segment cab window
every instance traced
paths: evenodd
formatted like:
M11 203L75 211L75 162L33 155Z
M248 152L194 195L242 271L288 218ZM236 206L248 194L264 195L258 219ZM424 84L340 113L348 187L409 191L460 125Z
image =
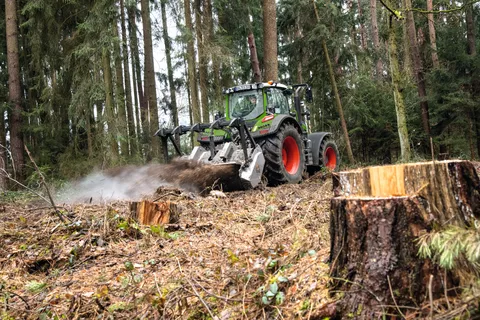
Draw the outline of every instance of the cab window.
M270 88L266 90L266 92L268 108L274 109L274 113L277 114L288 114L289 112L289 106L288 99L283 95L282 90L277 89L273 88Z

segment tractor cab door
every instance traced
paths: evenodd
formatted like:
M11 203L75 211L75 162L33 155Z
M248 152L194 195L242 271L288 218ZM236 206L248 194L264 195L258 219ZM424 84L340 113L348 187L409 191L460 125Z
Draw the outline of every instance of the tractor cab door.
M286 96L284 95L282 90L275 88L268 88L265 89L267 100L267 111L276 114L290 114L290 109L289 102Z

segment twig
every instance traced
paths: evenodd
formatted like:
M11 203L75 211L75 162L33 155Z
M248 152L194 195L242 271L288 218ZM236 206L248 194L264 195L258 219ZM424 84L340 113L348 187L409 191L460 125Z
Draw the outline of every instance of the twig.
M204 306L212 318L213 319L215 319L216 318L211 310L208 305L199 294L192 283L191 282L187 277L184 277L185 279L189 284L197 297ZM178 258L176 258L179 269L181 273L185 276L185 274L184 274L179 261Z
M4 293L9 294L15 296L19 298L25 303L27 310L30 310L30 306L26 300L21 296L14 292L10 291L3 291ZM7 299L5 299L6 304L7 303Z
M429 319L433 319L433 297L432 290L433 276L431 273L430 275L428 289L429 296L430 308L429 315Z
M195 283L197 285L210 296L212 296L222 300L226 302L230 301L237 302L252 302L252 300L248 299L239 299L229 298L217 295L209 291L205 288L193 278L192 279Z
M447 280L447 271L445 268L444 277L444 292L447 305L448 310L452 309L451 308L448 297Z
M52 197L49 189L47 183L46 185L45 179L43 175L39 169L36 163L32 157L26 145L24 145L24 148L29 158L33 164L35 168L35 169L39 175L41 180L41 182L45 188L50 201L50 203L54 209L55 213L58 217L63 223L67 223L62 213L58 210Z
M389 287L390 292L395 306L397 310L404 319L406 318L405 316L400 309L398 305L394 296L394 295L391 284L390 280L389 275L387 275L387 279Z

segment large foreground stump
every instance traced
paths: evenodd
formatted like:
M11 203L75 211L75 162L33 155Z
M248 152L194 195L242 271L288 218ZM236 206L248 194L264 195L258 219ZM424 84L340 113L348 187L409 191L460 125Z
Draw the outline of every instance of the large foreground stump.
M332 199L330 228L331 240L331 274L334 279L334 290L346 292L337 309L342 317L353 316L365 319L379 318L383 314L394 313L399 315L398 308L421 305L431 292L433 298L444 296L445 288L451 289L455 283L454 277L447 275L429 260L419 258L416 240L421 233L428 232L438 226L453 224L464 226L472 225L480 216L480 181L472 163L465 161L449 161L447 162L421 163L367 168L359 170L339 173L334 180L334 185L336 197ZM403 313L408 313L408 309L402 309Z

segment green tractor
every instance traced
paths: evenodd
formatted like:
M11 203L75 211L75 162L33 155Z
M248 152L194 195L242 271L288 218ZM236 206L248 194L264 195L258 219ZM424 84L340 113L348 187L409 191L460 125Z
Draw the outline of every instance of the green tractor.
M267 83L244 84L224 90L226 97L225 114L216 114L214 122L207 124L181 125L172 129L162 128L155 134L162 138L165 156L168 160L167 139L172 142L178 155L190 160L219 165L236 165L244 188L255 188L265 177L271 186L287 183L297 183L301 181L305 171L313 173L323 168L337 171L340 160L337 147L330 132L309 133L307 121L309 113L300 97L300 92L304 89L307 102L312 102L312 91L308 84L300 84L289 86L271 81ZM189 156L183 156L174 137L188 132L197 132L199 145L194 147ZM291 104L293 94L293 107Z

